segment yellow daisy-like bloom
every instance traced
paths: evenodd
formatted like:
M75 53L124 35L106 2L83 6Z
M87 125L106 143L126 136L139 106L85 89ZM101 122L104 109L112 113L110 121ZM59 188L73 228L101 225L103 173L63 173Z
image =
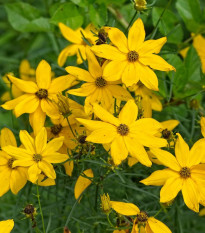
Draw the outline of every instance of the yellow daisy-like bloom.
M156 171L147 178L141 181L144 185L154 185L159 186L163 185L160 194L160 202L165 203L170 201L174 199L177 195L181 189L183 197L186 205L195 212L199 212L199 206L200 198L204 193L201 187L204 187L205 175L204 171L205 169L205 164L200 164L205 155L204 149L205 145L204 143L204 139L197 141L190 150L188 146L183 139L179 133L175 148L175 158L171 153L155 148L150 151L157 157L160 162L168 168L162 170Z
M21 130L19 135L22 145L23 143L24 148L18 148L14 146L7 146L2 148L2 150L13 156L17 159L13 163L13 167L19 166L28 167L28 177L31 182L35 183L38 178L39 174L42 172L48 177L52 179L56 179L56 174L54 169L51 163L62 163L68 159L68 154L62 154L57 152L61 147L63 143L64 137L60 137L52 140L47 143L47 133L45 128L42 128L36 136L35 140L29 135L27 131Z
M77 54L77 64L81 64L83 62L82 58L85 60L86 60L86 55L85 50L88 45L86 43L83 39L83 35L86 39L91 45L95 44L96 37L92 32L92 31L95 32L96 31L95 27L91 24L88 25L85 29L79 28L76 30L75 31L69 27L62 23L59 23L59 27L64 38L67 40L72 43L72 44L63 49L59 55L58 60L58 65L62 67L65 63L68 56L72 56L76 54Z
M38 131L44 126L45 119L47 115L54 118L59 116L56 116L57 108L53 101L56 97L56 94L70 87L74 81L75 78L69 75L62 76L51 81L51 68L49 64L43 59L39 64L36 70L36 83L34 82L22 80L9 75L7 76L13 84L23 92L24 94L13 100L9 101L2 105L3 109L10 110L14 109L14 112L17 118L24 113L29 113L29 120L32 127L34 128L34 125L36 125L35 129Z
M89 115L92 111L92 103L96 102L102 105L105 109L109 109L114 101L113 97L117 98L121 100L127 100L132 98L130 94L127 90L120 86L115 83L117 82L111 82L104 77L104 70L106 65L101 67L96 58L94 54L87 47L86 52L88 63L88 71L82 69L77 67L66 67L66 71L78 79L86 82L80 88L68 91L69 94L80 96L86 96L85 103L85 112Z
M14 222L13 219L9 219L11 220L0 221L0 233L10 233L12 230L14 226Z
M85 140L96 143L111 144L111 155L115 164L118 165L128 157L128 153L133 157L137 158L139 162L146 166L151 166L151 162L144 147L162 147L167 145L167 141L163 139L153 136L163 127L160 123L153 119L149 118L140 119L136 121L138 113L138 108L133 100L129 100L123 108L119 114L119 118L114 117L114 116L97 104L93 104L94 114L103 121L99 121L80 119L76 118L80 122L93 132Z
M158 111L162 111L162 104L160 101L159 96L156 95L153 91L149 89L143 84L139 81L137 84L133 85L130 89L130 91L134 91L135 93L136 98L142 97L137 101L139 101L139 105L141 104L142 109L142 113L143 117L152 117L152 110Z
M144 26L142 21L139 17L130 29L128 36L128 40L125 36L122 31L116 28L112 27L106 28L108 34L111 41L114 46L109 45L105 44L101 45L94 45L91 49L97 56L105 58L112 61L106 66L104 72L104 76L110 81L114 81L118 80L122 77L122 82L127 86L131 86L136 83L140 80L147 88L158 91L158 80L156 75L151 68L158 70L165 71L175 70L175 68L167 63L164 59L157 55L160 51L162 47L167 41L166 37L161 38L156 40L150 40L144 41L145 37L145 33Z
M193 38L193 45L197 52L200 58L202 66L202 72L205 73L205 38L200 34L196 36L193 35L195 34L192 34ZM189 47L186 48L180 51L180 54L184 57L186 57L186 55L189 49Z
M134 221L132 231L131 233L171 233L170 229L163 223L153 217L148 217L147 213L143 211L139 211L141 210L135 205L131 203L127 203L114 201L110 201L112 208L113 209L118 213L122 215L129 216L136 216Z
M7 146L13 146L17 147L16 139L15 138L12 132L12 131L7 128L3 128L1 131L1 141L0 139L2 149L0 152L0 181L1 185L0 192L0 196L4 195L4 194L10 190L12 191L12 193L16 194L24 187L27 182L27 168L21 167L17 167L13 168L13 163L16 159L16 157L9 153L2 151L4 147Z

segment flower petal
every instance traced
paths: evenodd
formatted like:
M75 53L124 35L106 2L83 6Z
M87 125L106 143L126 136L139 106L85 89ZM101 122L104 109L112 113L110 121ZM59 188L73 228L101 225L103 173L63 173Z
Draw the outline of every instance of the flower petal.
M1 149L7 153L7 154L12 156L17 159L21 160L22 159L31 159L32 157L32 155L26 150L22 148L15 147L10 145L4 147Z
M96 86L93 82L91 83L84 83L80 88L76 89L72 89L68 91L69 94L79 96L89 96L96 93L93 93L97 90Z
M2 196L9 191L10 187L10 183L9 180L10 182L11 169L7 167L5 167L2 171L1 169L0 176L0 180L1 186L0 193L0 197Z
M110 124L105 122L92 120L89 120L78 118L75 119L77 120L84 125L87 129L92 131L97 129L109 127L110 125Z
M79 80L81 80L87 82L94 82L95 80L88 71L85 70L78 67L70 66L69 66L64 69L70 74L77 78Z
M158 220L153 217L149 217L148 220L148 224L152 232L155 233L155 232L158 233L172 233L171 231L165 224Z
M43 154L46 158L46 155L49 156L60 149L61 148L63 144L64 138L62 135L61 137L55 138L48 142L49 143L45 146L43 151L42 152L42 156Z
M74 190L75 198L76 199L78 199L86 188L93 182L90 179L86 178L86 177L92 178L94 177L94 175L92 169L88 169L83 172L83 176L81 174L78 178L76 182ZM84 176L86 176L85 178Z
M205 136L205 117L201 117L200 122L201 128L201 132L204 138Z
M30 136L26 130L21 130L19 134L21 142L29 153L34 154L35 154L35 152L34 139Z
M12 100L8 101L2 105L0 106L3 108L7 110L11 110L15 108L18 104L24 100L25 98L30 97L30 94L26 94L22 95L19 97Z
M188 162L187 166L188 165L190 167L194 165L196 165L202 162L202 164L205 160L205 139L201 139L196 142L195 143L192 147L189 154L190 156Z
M151 148L150 150L164 166L168 167L174 170L175 171L180 171L181 169L181 168L175 157L170 153L166 151L156 148Z
M177 120L169 120L165 121L161 122L161 123L163 127L163 129L173 130L174 128L178 126L180 122Z
M139 81L139 77L138 72L136 69L136 64L138 63L132 63L128 62L122 74L122 81L126 86L127 87L132 86L132 85L137 83Z
M0 224L0 228L2 232L3 233L10 233L14 226L14 222L12 218L11 220L1 221Z
M128 36L128 44L129 50L134 51L132 50L136 51L140 48L144 41L145 37L145 32L144 25L141 19L139 17L133 24L129 31Z
M43 161L38 162L38 166L44 174L48 177L52 179L56 179L56 174L54 169L52 165L49 163L43 160Z
M116 85L108 85L107 87L111 93L112 95L113 96L118 99L120 100L129 101L127 100L132 99L132 97L130 93L124 88L122 86Z
M74 44L73 46L73 44L71 45L70 45L64 48L60 53L58 57L58 64L60 67L64 66L65 62L66 64L67 57L75 55L77 53L79 46Z
M39 163L34 163L33 165L29 167L28 172L28 177L31 182L34 183L37 181L38 177L41 172L41 169L39 169L38 164Z
M118 135L112 142L111 145L111 155L115 164L115 165L119 165L122 161L126 159L128 155L128 151L126 147L125 143L122 136Z
M139 214L140 211L138 207L135 205L131 203L127 203L115 201L110 201L110 203L112 207L112 209L113 209L118 213L122 215L129 216L131 216Z
M10 188L13 193L16 194L24 187L27 182L27 169L25 168L19 168L15 169L12 169L10 180Z
M6 128L3 128L1 131L0 143L1 147L1 148L5 146L11 145L12 146L17 147L17 145L15 137L13 133L10 129Z
M38 133L35 138L35 149L37 154L42 154L42 153L46 147L47 145L47 132L44 126Z
M138 114L138 108L134 101L135 100L129 100L122 109L119 115L119 118L120 122L129 126L131 124L136 121Z
M127 54L123 53L115 47L110 45L104 44L100 45L96 45L91 47L91 49L97 56L108 59L109 60L113 60L122 61L127 60Z
M43 89L48 89L50 87L51 79L51 66L44 60L42 60L38 65L38 66L36 70L36 80L37 84L40 89L42 88Z
M48 115L49 117L54 118L59 118L59 112L57 106L53 101L52 99L42 99L40 104L41 104L42 111Z
M176 197L178 193L182 188L184 180L179 177L172 177L167 180L165 184L162 188L160 192L160 202L164 203L168 202L172 200Z

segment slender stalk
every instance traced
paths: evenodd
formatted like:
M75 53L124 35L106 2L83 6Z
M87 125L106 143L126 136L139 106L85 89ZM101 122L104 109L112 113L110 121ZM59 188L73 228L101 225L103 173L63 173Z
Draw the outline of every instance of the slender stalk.
M45 228L44 219L41 205L39 191L39 189L38 182L36 186L37 190L37 195L36 195L38 200L39 208L42 221L43 231L43 233L46 233Z
M129 24L126 29L125 31L125 35L127 33L129 28L133 22L138 12L139 11L135 11L135 12L130 22L129 23Z
M66 117L67 122L72 133L75 138L76 138L76 136L72 129L72 128L68 119L68 117Z
M121 14L121 13L112 7L110 6L108 6L108 9L110 13L114 15L120 24L125 28L129 27L128 26L128 23L125 19Z
M114 229L115 227L112 223L109 217L109 214L107 214L107 219L111 227L112 226Z

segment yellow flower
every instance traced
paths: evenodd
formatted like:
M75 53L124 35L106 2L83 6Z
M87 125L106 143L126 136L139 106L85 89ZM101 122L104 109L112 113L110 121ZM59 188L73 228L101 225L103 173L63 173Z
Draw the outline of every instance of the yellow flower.
M151 162L144 147L162 147L167 145L167 141L164 139L158 138L154 136L162 127L160 123L153 119L149 118L140 119L136 121L138 113L138 109L136 105L133 100L129 100L123 108L119 114L119 118L116 118L100 106L95 103L93 108L95 115L103 121L99 121L80 119L76 119L80 122L93 132L88 136L86 140L94 143L111 144L111 155L115 164L118 165L128 157L128 153L133 157L137 158L139 162L146 166L151 166Z
M137 11L142 11L146 9L147 2L144 0L134 0L134 6Z
M138 207L135 205L131 203L127 203L114 201L111 201L111 205L114 210L118 213L127 216L136 216L131 233L171 233L170 229L164 224L160 221L156 219L153 217L148 217L147 213L143 211L140 211Z
M59 27L64 38L73 44L69 45L61 51L60 55L59 53L58 62L59 66L63 66L65 63L68 56L72 56L76 54L77 54L77 64L81 64L83 62L82 58L85 60L86 60L86 55L85 50L88 45L87 44L83 39L83 35L85 37L88 42L92 45L95 44L96 37L92 32L92 31L95 32L96 30L92 24L89 24L85 29L79 28L76 30L75 31L70 28L62 23L59 23Z
M31 182L35 183L38 178L39 174L42 172L48 177L52 179L56 179L56 174L54 169L51 163L62 163L68 159L68 154L62 154L57 152L61 147L63 143L64 137L60 137L52 140L47 143L47 133L45 128L43 127L36 136L35 140L29 135L27 131L21 130L19 135L22 145L23 143L24 148L18 148L14 146L7 146L2 148L2 150L13 156L17 159L13 163L13 167L19 166L28 167L28 177Z
M153 91L149 89L143 84L139 81L139 82L131 87L130 90L135 92L135 98L137 102L139 101L139 105L141 104L142 117L152 117L152 110L159 111L163 110L162 109L162 104L160 101L159 96L156 95ZM140 97L141 97L139 100L138 99Z
M128 91L122 87L116 84L116 82L109 82L104 75L104 70L106 66L101 67L96 58L94 54L93 54L88 47L86 50L86 54L88 61L88 68L89 72L80 68L76 67L72 67L70 66L66 68L66 71L80 80L85 81L80 88L68 91L69 94L80 96L86 96L85 103L85 112L89 115L92 111L92 103L96 102L101 104L105 109L109 109L114 101L113 97L123 100L127 100L132 98Z
M193 38L193 45L197 52L200 58L202 66L202 72L205 73L205 39L201 34L194 36L196 35L192 34ZM186 55L189 49L189 47L186 48L180 51L180 54L184 57L186 57Z
M151 149L151 152L157 157L160 162L168 168L162 170L156 171L147 178L141 181L144 185L154 185L159 186L163 185L160 194L160 202L165 203L170 201L174 199L177 195L181 189L186 206L196 212L200 211L199 210L200 195L205 194L202 188L204 187L205 175L204 171L205 169L205 165L200 163L205 156L204 147L204 139L197 141L190 150L188 146L183 139L179 133L178 137L175 148L175 157L170 153L157 148Z
M9 191L9 188L12 192L12 193L16 194L24 187L27 182L27 168L21 167L20 166L13 168L12 166L14 162L17 158L11 154L4 151L2 151L7 146L15 146L16 148L17 144L15 138L13 134L9 129L5 128L4 127L1 131L1 146L2 150L0 151L0 181L1 185L0 192L0 196L4 195L5 193Z
M101 194L101 207L102 211L106 214L109 214L111 210L110 198L108 194L106 196L105 192L102 196Z
M105 67L104 74L105 78L110 81L114 81L118 80L122 77L122 82L127 86L131 86L136 83L140 80L147 88L158 91L158 80L156 74L151 70L154 69L165 71L175 70L175 68L167 63L164 59L157 55L160 51L162 46L166 43L167 39L165 37L155 40L150 40L144 41L145 37L145 33L144 26L142 21L139 17L130 29L128 36L128 40L125 36L119 29L112 27L107 28L108 34L111 41L114 46L108 45L106 44L93 46L91 49L97 56L105 58L112 61ZM148 68L151 67L152 69Z
M11 220L1 221L0 222L0 233L10 233L14 226L14 222L12 218Z
M56 94L66 89L71 86L74 81L73 77L69 75L62 76L51 81L51 68L49 64L43 59L39 64L36 71L36 82L26 81L16 78L12 76L8 75L8 77L13 84L23 92L26 93L13 100L9 101L1 106L5 109L10 110L14 109L16 117L18 117L24 113L29 113L29 120L32 127L36 126L35 129L38 132L44 125L45 119L47 115L51 117L56 117L57 108L53 101L56 97Z

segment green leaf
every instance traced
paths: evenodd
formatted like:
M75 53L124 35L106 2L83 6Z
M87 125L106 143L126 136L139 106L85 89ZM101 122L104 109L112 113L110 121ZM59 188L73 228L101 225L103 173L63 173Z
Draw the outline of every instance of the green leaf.
M40 11L36 8L32 6L27 3L19 2L11 4L6 4L5 7L8 17L9 22L14 29L21 32L33 32L50 31L51 29L48 19L44 18L40 16Z
M181 42L183 38L183 31L181 26L178 22L178 20L175 14L171 11L167 9L164 14L159 24L159 30L163 35L167 36L168 42L175 43ZM153 25L156 26L159 19L164 9L165 8L158 7L154 7L152 11L152 15Z
M93 5L89 5L89 11L91 23L92 21L93 23L97 28L99 26L100 27L105 25L107 20L107 9L105 5L104 4L98 5L94 4L96 5L91 4Z
M54 13L50 21L52 23L56 25L58 25L59 22L61 22L74 29L80 28L83 23L83 17L78 10L76 6L72 3L64 3L60 5Z
M177 0L176 7L180 15L185 23L187 28L189 31L197 33L205 29L205 27L202 21L203 17L202 18L202 13L199 1L197 0Z

